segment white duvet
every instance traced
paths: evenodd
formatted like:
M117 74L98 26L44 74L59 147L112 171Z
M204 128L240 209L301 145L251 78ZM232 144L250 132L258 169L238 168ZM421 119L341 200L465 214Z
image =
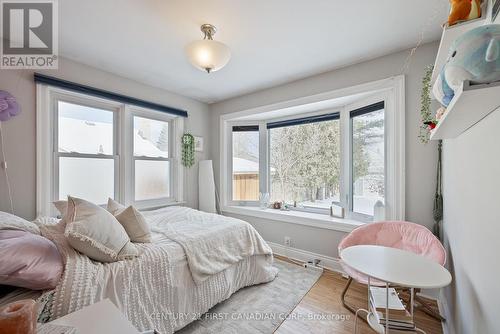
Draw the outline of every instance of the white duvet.
M142 254L136 259L110 263L95 262L71 248L67 243L61 225L42 225L41 230L42 234L56 243L61 251L65 260L65 271L60 283L54 291L49 313L52 320L94 303L105 298L110 298L139 330L155 329L165 334L172 333L198 318L216 304L228 298L242 287L272 281L278 272L272 265L272 255L269 247L253 228L246 223L232 218L200 212L192 209L180 207L172 207L144 213L153 231L153 244L136 244Z
M272 250L254 228L250 224L238 219L198 211L184 207L173 207L144 213L145 217L151 224L153 231L161 234L181 245L185 252L194 282L199 284L214 275L251 256L258 255L266 255L272 258Z

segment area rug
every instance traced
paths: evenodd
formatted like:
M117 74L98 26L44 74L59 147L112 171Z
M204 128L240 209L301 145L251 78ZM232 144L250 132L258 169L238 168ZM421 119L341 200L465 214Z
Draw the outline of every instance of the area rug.
M276 330L321 276L321 271L306 268L275 259L274 266L279 269L279 275L271 282L245 288L238 291L227 300L219 304L213 308L199 320L192 323L175 334L271 334Z

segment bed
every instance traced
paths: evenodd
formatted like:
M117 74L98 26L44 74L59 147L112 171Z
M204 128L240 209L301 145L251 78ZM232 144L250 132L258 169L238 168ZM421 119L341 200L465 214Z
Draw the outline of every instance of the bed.
M251 225L238 219L206 213L183 207L170 207L143 213L153 233L153 242L145 244L136 243L141 255L135 259L109 263L96 262L74 250L65 240L64 227L54 218L41 218L37 219L42 235L54 242L62 254L65 262L65 271L57 287L53 290L44 292L40 299L42 306L39 320L51 321L108 297L140 331L154 329L165 334L173 333L200 317L212 307L228 298L235 292L243 287L272 281L277 274L277 269L272 266L273 258L271 249Z

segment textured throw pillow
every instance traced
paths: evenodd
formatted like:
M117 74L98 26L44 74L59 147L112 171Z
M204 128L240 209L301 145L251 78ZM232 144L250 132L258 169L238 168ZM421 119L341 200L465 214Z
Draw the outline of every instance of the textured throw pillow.
M0 235L0 285L11 285L36 290L50 289L55 288L63 271L63 260L55 244L42 236L33 234L29 232L12 230L1 230Z
M126 207L118 202L110 198L108 198L107 208L108 209L106 210L115 216L120 212L124 210Z
M17 230L29 232L35 234L40 234L40 231L37 225L22 218L5 212L0 211L0 230Z
M120 222L125 229L131 240L131 241L136 242L146 243L151 242L152 239L150 229L144 217L136 208L132 206L126 207L120 203L108 197L107 210L114 215L116 219Z
M148 243L152 241L150 228L146 221L144 217L137 209L132 206L130 206L118 213L115 217L120 223L124 228L130 238L132 242Z
M66 214L67 211L68 201L64 200L61 200L53 202L53 204L60 213L60 218L64 218Z
M85 200L68 196L68 206L67 213L64 220L66 224L65 232L68 242L72 247L91 258L98 261L105 262L112 262L134 257L138 255L138 250L131 242L125 230L112 214L99 206Z

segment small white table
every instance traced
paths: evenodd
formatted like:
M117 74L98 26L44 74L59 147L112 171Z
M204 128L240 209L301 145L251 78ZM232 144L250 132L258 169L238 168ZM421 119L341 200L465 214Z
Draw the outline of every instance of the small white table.
M74 327L78 330L78 334L94 334L98 333L115 334L140 334L138 330L134 328L132 324L108 298L99 302L83 308L80 310L57 319L49 323Z
M359 272L368 276L368 282L370 285L370 277L387 283L386 288L392 285L411 288L411 314L413 318L413 288L419 288L432 289L447 286L452 280L451 274L443 267L437 263L420 255L399 249L380 246L368 245L359 245L346 248L340 254L341 259L349 266ZM367 322L376 331L380 333L388 333L390 327L387 320L385 328L376 321L374 315L368 311ZM388 319L388 310L386 307L386 319Z

